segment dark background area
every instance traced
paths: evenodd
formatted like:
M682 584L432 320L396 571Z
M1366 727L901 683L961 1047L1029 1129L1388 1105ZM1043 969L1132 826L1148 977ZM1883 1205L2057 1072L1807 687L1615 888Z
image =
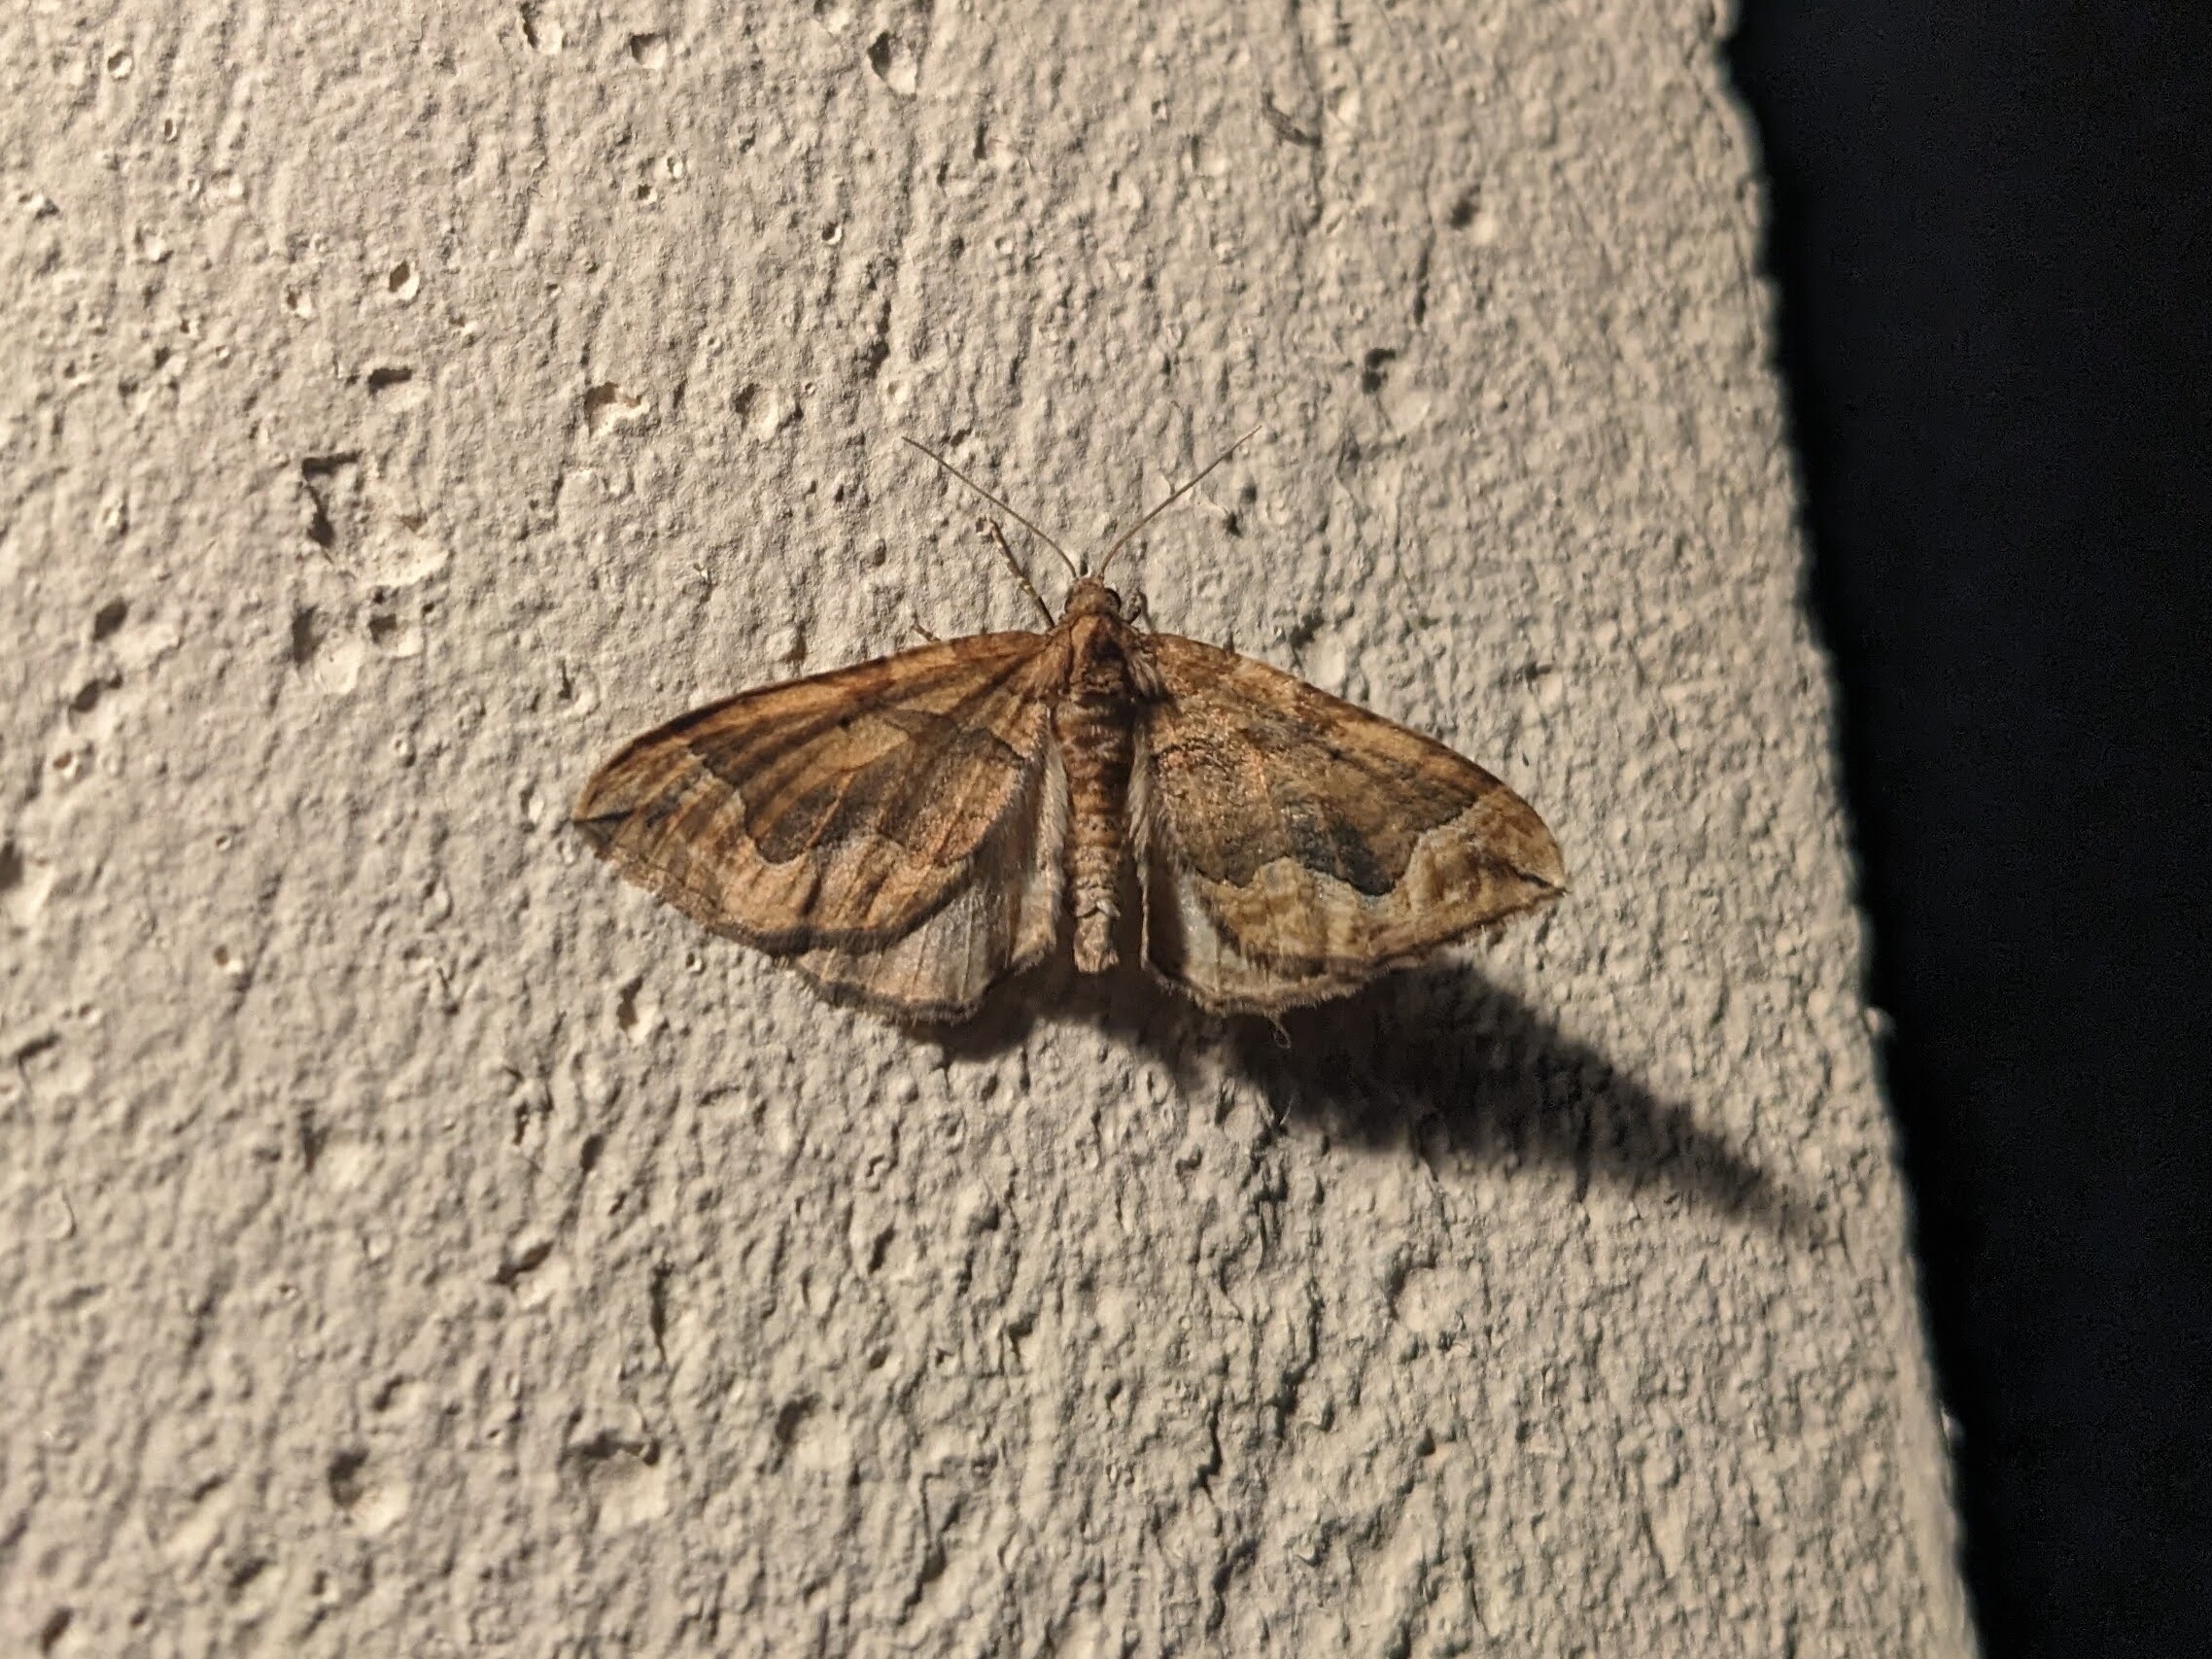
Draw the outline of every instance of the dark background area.
M1873 997L1895 1017L1887 1072L1911 1187L1935 1356L1952 1414L1969 1585L1991 1658L2212 1652L2212 7L1745 0L1728 65L1759 129L1774 210L1765 262L1780 293L1781 349L1815 559L1809 599L1842 684L1845 771L1876 946Z

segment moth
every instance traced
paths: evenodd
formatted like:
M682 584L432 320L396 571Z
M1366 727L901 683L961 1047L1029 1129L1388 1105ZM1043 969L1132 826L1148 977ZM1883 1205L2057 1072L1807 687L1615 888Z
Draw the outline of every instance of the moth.
M1440 743L1235 652L1142 626L1104 580L1118 553L1246 441L1242 438L1120 536L1089 573L1027 519L921 445L911 443L1061 556L1074 584L1055 618L993 520L983 524L1046 626L935 642L852 667L753 689L690 712L629 743L593 776L572 812L576 828L623 875L705 926L789 963L827 996L918 1023L967 1019L995 981L1053 956L1071 930L1074 966L1089 975L1114 968L1128 931L1151 973L1210 1011L1269 1014L1337 996L1566 890L1559 846L1534 810L1496 778Z

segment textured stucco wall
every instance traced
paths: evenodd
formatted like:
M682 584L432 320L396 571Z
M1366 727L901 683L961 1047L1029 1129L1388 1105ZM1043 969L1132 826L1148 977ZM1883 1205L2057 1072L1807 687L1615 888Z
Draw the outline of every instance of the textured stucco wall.
M1699 5L902 7L864 3L429 8L190 3L23 7L0 45L0 1648L58 1653L1964 1653L1970 1648L1867 1010L1820 661L1796 602L1802 558L1756 257L1755 154L1717 83L1714 14ZM1236 645L1439 735L1504 775L1558 829L1576 887L1542 922L1289 1031L1209 1023L1131 980L1089 992L1048 977L945 1046L821 1006L793 979L621 885L563 826L575 788L616 742L711 694L1025 615L954 494L894 435L930 440L1086 544L1248 423L1271 430L1155 533L1128 572L1161 626Z

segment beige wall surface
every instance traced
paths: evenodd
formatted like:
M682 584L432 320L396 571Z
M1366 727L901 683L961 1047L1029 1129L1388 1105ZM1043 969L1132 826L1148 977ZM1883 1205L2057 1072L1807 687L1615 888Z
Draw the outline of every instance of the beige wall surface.
M1837 795L1827 674L1799 603L1803 557L1758 255L1757 156L1716 67L1725 17L1699 3L756 4L28 3L0 31L0 1649L59 1654L1961 1654L1971 1650ZM1248 424L1265 432L1152 533L1123 573L1162 627L1229 644L1439 736L1506 777L1560 833L1574 891L1540 921L1277 1033L1202 1017L1128 975L1092 988L1046 972L947 1042L822 1005L792 976L618 882L564 822L591 767L634 732L731 689L1026 617L949 482L896 438L927 441L1086 547Z

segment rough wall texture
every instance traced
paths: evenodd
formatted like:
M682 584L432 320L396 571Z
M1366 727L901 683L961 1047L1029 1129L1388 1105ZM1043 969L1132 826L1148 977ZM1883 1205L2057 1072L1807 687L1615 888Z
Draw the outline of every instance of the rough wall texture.
M192 3L29 6L0 33L0 1646L66 1653L1963 1653L1970 1647L1867 1012L1820 660L1796 603L1801 556L1756 258L1755 155L1717 83L1714 14L1693 4L976 6L545 4L500 10ZM943 1046L822 1006L795 980L619 884L563 826L572 792L615 742L711 694L1025 615L970 533L974 509L894 437L919 435L1086 545L1251 422L1270 430L1153 534L1127 574L1162 626L1235 645L1439 735L1505 775L1559 830L1576 890L1539 925L1277 1034L1201 1019L1132 980L1089 990L1049 974Z

